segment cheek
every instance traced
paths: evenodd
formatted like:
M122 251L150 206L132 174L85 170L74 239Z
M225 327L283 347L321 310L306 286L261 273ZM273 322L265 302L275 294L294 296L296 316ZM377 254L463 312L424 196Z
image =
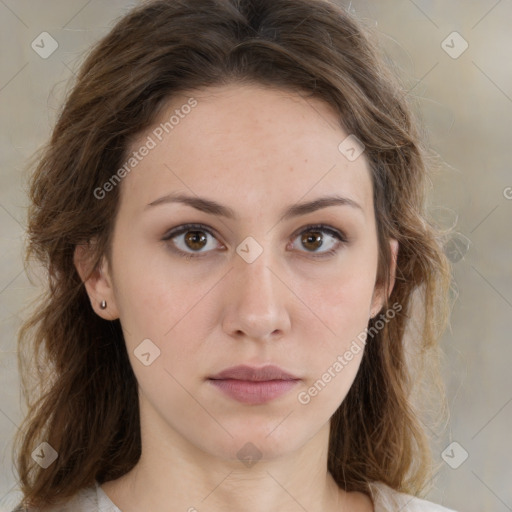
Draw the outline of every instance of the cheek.
M339 295L340 301L337 307L333 306L329 317L332 321L328 327L322 326L311 331L309 337L311 341L308 345L306 351L309 369L308 378L297 394L297 400L313 420L316 415L326 421L335 411L344 400L351 387L359 369L365 348L365 331L368 324L368 316L360 309L366 310L353 295L347 293Z
M342 262L337 270L331 271L322 276L316 275L317 279L311 282L307 280L301 281L304 287L299 293L304 297L309 297L308 302L312 307L337 336L344 337L354 335L356 330L366 327L369 317L371 301L374 289L376 274L376 259L367 254L353 254Z
M184 315L188 305L194 298L197 290L192 283L185 283L177 273L170 259L166 259L160 247L150 247L146 244L135 244L131 247L120 235L117 247L117 252L114 256L116 272L116 299L121 319L129 330L130 325L142 335L150 331L161 336L172 326L176 318Z
M331 274L310 287L310 300L308 304L322 322L313 322L314 327L310 327L308 348L311 373L307 388L303 389L303 401L298 397L300 403L316 403L315 407L330 410L337 407L347 394L358 371L365 347L365 334L370 314L370 306L374 287L377 260L370 251L347 257L337 273ZM299 293L306 293L305 289Z
M190 370L190 361L197 359L198 346L207 335L214 306L209 300L209 291L216 280L198 278L192 281L175 270L166 258L144 255L142 249L135 249L132 253L118 260L118 282L116 286L116 296L126 344L134 370L141 383L152 386L154 381L169 380L169 375L161 372L166 369L180 381L183 373ZM151 381L146 381L147 368L143 367L134 354L144 340L150 340L157 348L158 358L151 365ZM156 374L156 368L160 368L160 373Z

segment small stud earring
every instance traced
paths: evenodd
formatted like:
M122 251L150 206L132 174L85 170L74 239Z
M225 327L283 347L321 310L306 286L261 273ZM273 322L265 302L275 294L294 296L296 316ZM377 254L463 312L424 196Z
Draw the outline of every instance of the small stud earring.
M100 304L100 308L104 310L105 308L106 310L107 304L105 300L104 300L102 300Z

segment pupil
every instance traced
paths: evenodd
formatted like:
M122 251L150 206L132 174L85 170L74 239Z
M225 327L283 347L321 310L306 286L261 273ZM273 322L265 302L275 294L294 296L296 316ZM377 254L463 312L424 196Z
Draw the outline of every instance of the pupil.
M321 234L320 232L308 232L311 234L303 236L302 242L306 244L313 243L317 242L318 244L312 249L316 249L318 248L322 245Z
M203 232L197 231L190 231L187 233L186 240L187 244L190 248L195 249L201 248L204 247L206 241L206 237ZM190 241L192 245L199 243L199 247L194 247L189 244Z

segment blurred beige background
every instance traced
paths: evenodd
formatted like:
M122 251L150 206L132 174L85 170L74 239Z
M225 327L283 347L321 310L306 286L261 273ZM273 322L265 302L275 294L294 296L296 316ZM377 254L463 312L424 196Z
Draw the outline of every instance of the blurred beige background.
M512 2L505 0L397 0L391 1L364 0L341 2L377 29L382 47L395 63L416 100L427 129L429 140L444 162L442 172L434 180L432 202L436 217L446 226L456 225L457 235L446 248L453 262L459 295L452 314L451 327L442 339L445 356L444 370L452 418L443 438L436 440L436 454L443 467L428 498L460 511L512 511L512 444L509 437L512 430L512 343L509 321L512 316L512 171L512 142L510 128L512 121L512 34L510 29ZM22 416L16 358L16 336L23 304L35 294L23 271L21 251L27 204L23 168L27 158L43 143L49 134L69 78L79 62L80 54L111 28L114 21L137 2L125 0L45 0L0 0L0 228L0 511L10 511L17 500L16 483L11 460L11 441ZM48 32L59 45L51 55L40 55L30 46L42 32ZM48 43L39 53L53 49Z

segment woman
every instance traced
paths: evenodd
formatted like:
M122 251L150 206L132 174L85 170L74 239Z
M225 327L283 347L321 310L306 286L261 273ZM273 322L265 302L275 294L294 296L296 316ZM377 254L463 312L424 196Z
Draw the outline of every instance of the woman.
M17 466L26 509L89 511L194 510L296 511L448 511L421 498L434 473L428 441L410 395L423 364L435 363L437 343L447 318L450 269L425 208L426 159L404 94L361 27L341 8L322 0L160 0L145 3L127 14L94 49L83 64L32 179L28 257L35 257L48 271L47 293L20 333L20 351L29 411L20 435ZM423 320L413 335L405 333L418 314ZM37 371L38 385L28 382Z

